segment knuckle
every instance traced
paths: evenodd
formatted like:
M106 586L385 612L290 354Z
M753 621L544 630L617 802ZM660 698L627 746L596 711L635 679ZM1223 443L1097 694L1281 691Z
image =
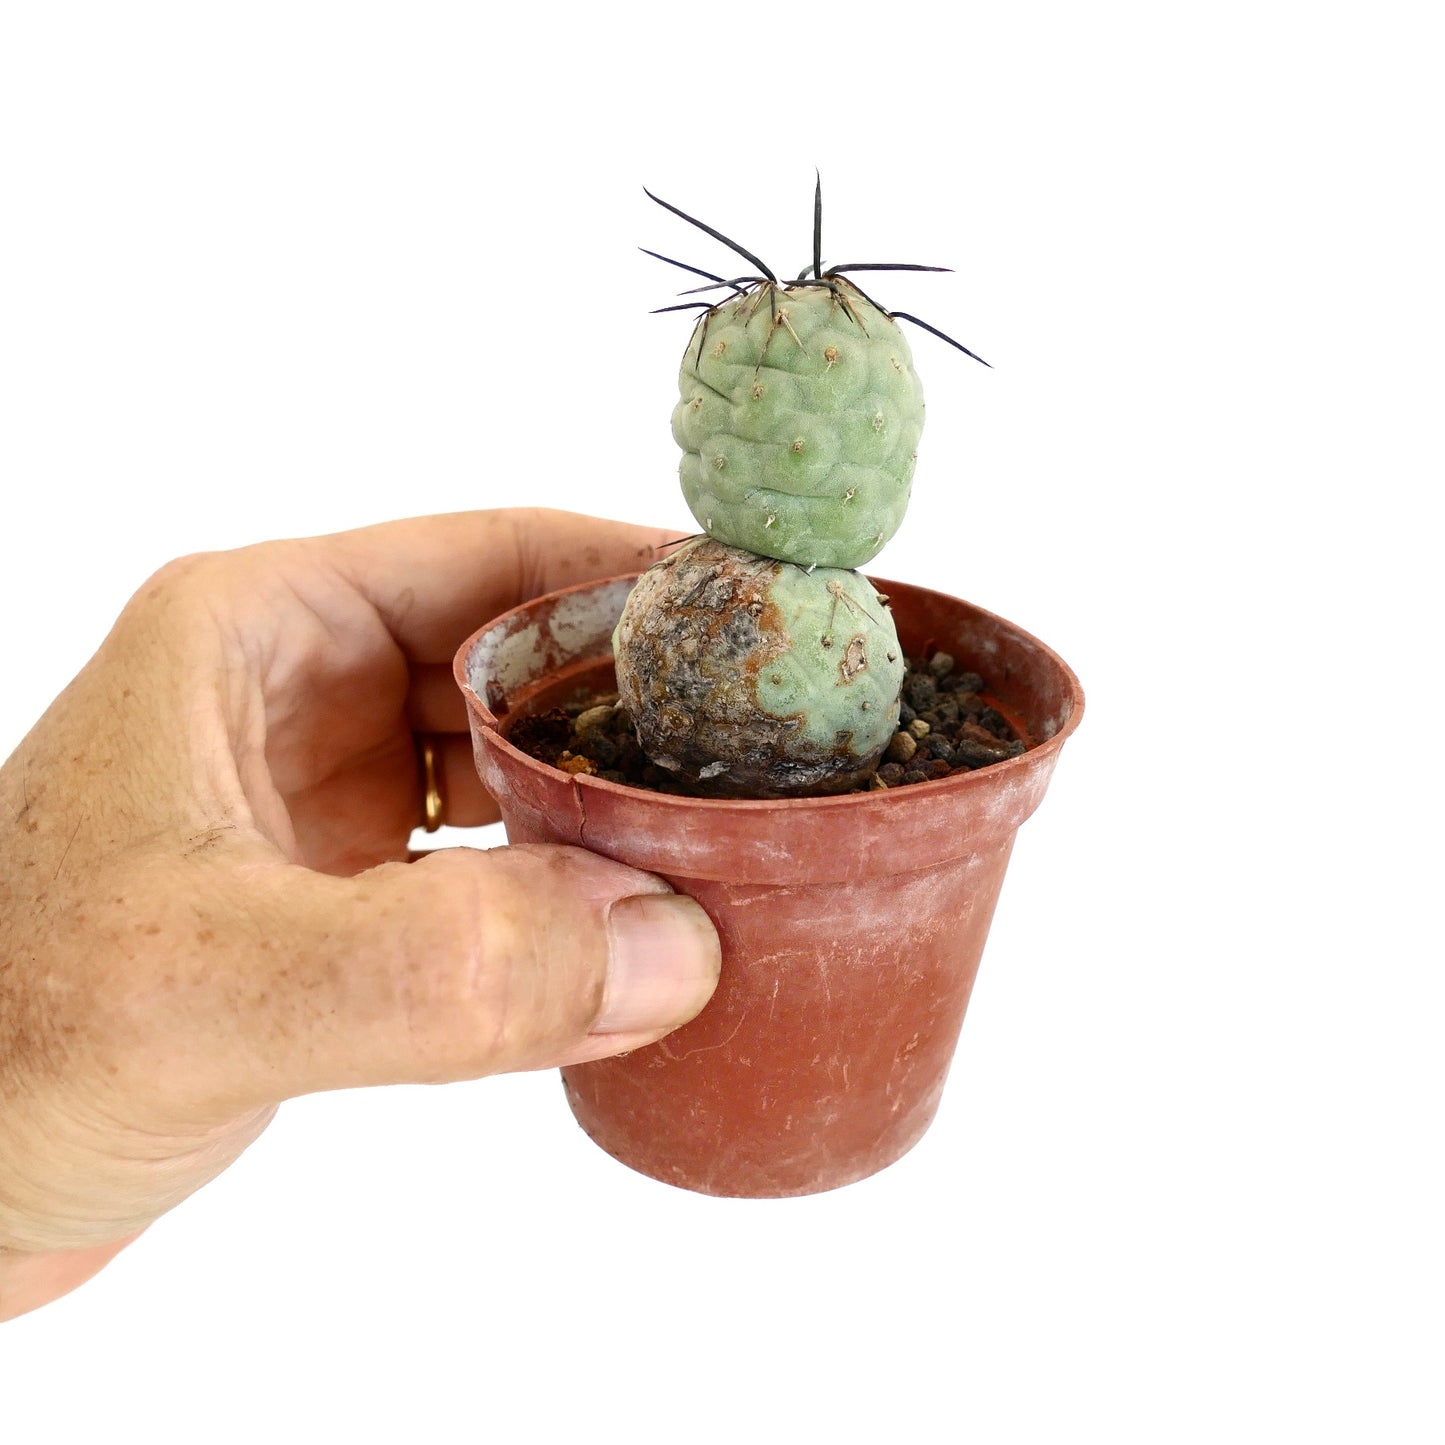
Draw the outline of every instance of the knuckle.
M197 618L207 615L210 600L216 592L222 565L220 553L197 553L170 560L150 576L131 597L120 615L112 640L128 648L145 648L154 638L183 633L195 626Z
M139 602L156 602L189 590L213 575L222 554L215 552L199 552L182 556L166 562L147 579L137 591L133 600Z
M420 1057L434 1062L438 1076L474 1076L522 1067L551 1043L576 1037L601 1010L605 970L586 966L580 957L571 910L556 907L557 893L537 876L554 874L562 864L555 858L516 860L504 848L483 856L461 850L439 853L427 862L431 926L413 935L400 960L399 1001ZM526 865L518 877L517 861Z

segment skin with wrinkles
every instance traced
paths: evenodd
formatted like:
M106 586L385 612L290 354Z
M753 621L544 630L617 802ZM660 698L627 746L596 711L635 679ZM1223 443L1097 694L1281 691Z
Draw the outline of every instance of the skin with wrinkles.
M408 863L408 837L422 816L414 733L436 736L448 822L473 827L497 818L472 766L463 703L449 677L454 649L482 621L541 591L646 565L666 534L557 512L462 513L186 559L164 568L136 594L97 653L0 769L0 1320L38 1306L82 1282L155 1219L224 1169L264 1128L281 1100L311 1091L393 1082L435 1082L592 1059L650 1042L698 1012L718 977L717 938L702 911L659 879L575 848L448 849Z

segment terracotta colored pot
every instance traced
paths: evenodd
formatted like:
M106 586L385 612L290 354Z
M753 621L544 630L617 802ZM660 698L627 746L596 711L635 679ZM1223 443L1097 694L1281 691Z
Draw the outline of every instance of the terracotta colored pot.
M1014 625L955 598L881 580L910 655L932 643L987 679L990 699L1034 746L1018 757L974 772L887 791L779 801L702 800L663 795L553 769L511 746L505 731L519 716L612 688L610 636L633 577L568 588L509 612L474 635L457 655L456 674L469 706L477 769L498 803L512 843L572 843L661 876L704 906L723 937L724 969L715 997L698 1018L658 1043L627 1055L562 1070L575 1117L602 1148L641 1173L706 1194L775 1198L823 1191L860 1179L895 1161L921 1137L936 1111L1017 829L1040 803L1062 745L1081 717L1083 698L1077 679L1057 655Z

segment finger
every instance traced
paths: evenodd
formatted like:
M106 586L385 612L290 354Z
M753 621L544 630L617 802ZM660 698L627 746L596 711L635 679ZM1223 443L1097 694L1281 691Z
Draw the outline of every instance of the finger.
M206 955L190 988L147 999L149 1021L170 1007L187 1007L207 1022L209 1036L191 1050L214 1108L227 1116L296 1094L371 1084L445 1081L556 1065L640 1047L696 1015L711 995L721 966L717 935L701 908L656 878L576 848L518 847L492 850L443 849L414 864L388 864L346 880L283 864L219 865L198 856L185 861L190 878L189 904L209 937ZM195 1033L199 1021L176 1018L167 1026Z
M436 781L442 804L442 825L467 828L484 826L499 821L500 813L495 801L482 785L477 773L470 735L428 734L432 742Z
M447 664L468 635L488 620L533 596L589 579L642 570L656 560L658 548L677 538L675 532L544 509L518 509L462 513L411 519L312 540L379 612L391 632L413 663Z
M465 702L459 689L449 660L447 664L413 664L407 704L408 719L414 731L421 734L467 733L469 725Z

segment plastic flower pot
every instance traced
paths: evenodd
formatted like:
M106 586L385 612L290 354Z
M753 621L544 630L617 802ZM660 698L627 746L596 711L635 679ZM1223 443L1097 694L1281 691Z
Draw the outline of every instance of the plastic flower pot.
M937 1110L1017 829L1040 803L1063 743L1080 721L1084 699L1076 677L1053 651L1009 622L956 598L880 579L910 656L932 644L987 680L990 699L1031 746L1017 758L932 782L826 798L749 801L683 798L559 771L523 753L506 736L515 719L613 688L611 634L635 577L575 586L532 601L485 625L459 651L455 673L467 701L478 773L498 802L510 842L574 844L661 876L704 906L723 938L723 972L714 998L695 1020L648 1048L562 1070L567 1097L582 1128L607 1152L642 1174L709 1195L780 1198L837 1188L885 1168L920 1139Z

